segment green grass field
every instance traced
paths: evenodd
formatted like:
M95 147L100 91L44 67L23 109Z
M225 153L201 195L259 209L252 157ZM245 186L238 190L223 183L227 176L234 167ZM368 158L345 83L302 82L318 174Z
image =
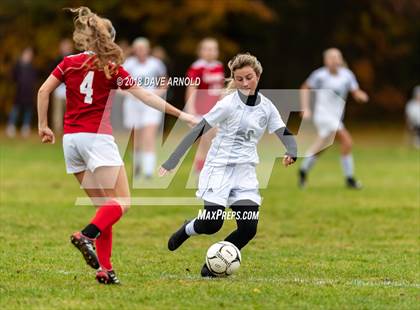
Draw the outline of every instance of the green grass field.
M119 286L101 286L94 281L94 273L85 263L69 242L69 235L84 226L94 214L93 208L74 205L76 197L84 196L73 177L65 174L61 142L53 146L41 145L35 137L28 141L0 139L1 164L0 253L0 309L28 308L92 309L107 308L132 309L172 308L211 309L221 308L266 309L417 309L420 303L420 230L420 153L404 144L402 129L394 130L380 127L367 131L354 130L356 171L366 187L360 192L346 190L343 185L337 147L333 147L318 163L310 176L309 187L303 191L296 189L296 167L285 169L277 163L268 188L262 191L264 203L260 213L259 231L256 237L242 252L243 262L238 274L226 279L205 280L198 277L207 247L214 242L221 240L234 228L234 221L227 221L220 232L210 237L200 236L189 240L174 254L166 249L167 238L185 219L197 216L198 206L166 206L132 207L128 215L115 227L114 265L123 284ZM184 182L188 172L184 165L175 181L165 192L165 196L193 196L194 190L184 190ZM135 190L133 196L160 196L160 190Z

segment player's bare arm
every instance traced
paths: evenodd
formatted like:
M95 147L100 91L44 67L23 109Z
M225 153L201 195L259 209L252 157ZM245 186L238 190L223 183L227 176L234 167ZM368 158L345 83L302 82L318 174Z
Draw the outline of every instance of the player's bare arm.
M48 114L49 98L51 93L59 86L61 82L57 78L52 75L50 75L40 88L38 92L37 100L38 120L38 130L42 143L50 143L55 144L55 137L53 132L48 126Z
M186 102L185 107L185 111L190 114L195 115L196 113L194 104L197 90L197 86L193 85L188 85L186 91L185 100Z
M369 100L369 95L368 97L367 93L360 89L356 89L356 90L351 91L351 93L353 97L357 102L362 103L367 103Z

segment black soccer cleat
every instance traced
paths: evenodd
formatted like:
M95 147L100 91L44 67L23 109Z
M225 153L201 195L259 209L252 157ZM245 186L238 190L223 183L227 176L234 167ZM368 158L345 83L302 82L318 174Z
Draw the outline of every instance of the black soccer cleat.
M201 276L203 277L212 278L216 278L217 276L212 273L207 266L205 262L201 270Z
M186 220L179 230L178 230L172 235L168 241L168 249L171 251L173 251L180 247L190 236L188 235L187 234L185 230L186 225L191 221Z
M70 236L71 243L72 243L82 254L85 260L88 265L95 269L97 269L100 267L98 259L96 253L93 240L85 236L81 233L77 232Z
M298 183L298 187L303 189L304 188L306 187L307 179L307 173L305 171L301 170L299 170L299 174L298 179L299 177Z
M96 279L99 283L104 284L121 284L120 280L117 277L114 271L112 270L109 271L105 270L99 269L96 274Z
M352 177L348 177L347 179L346 177L346 184L347 188L352 189L362 189L363 187L361 182Z

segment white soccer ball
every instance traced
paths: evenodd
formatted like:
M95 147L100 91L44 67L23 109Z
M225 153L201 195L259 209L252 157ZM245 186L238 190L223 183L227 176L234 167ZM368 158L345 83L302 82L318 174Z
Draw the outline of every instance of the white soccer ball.
M229 242L225 241L221 241L212 245L208 250L206 256L206 264L210 271L214 274L219 277L225 277L230 275L234 273L239 269L241 261L241 254L238 248L233 244Z

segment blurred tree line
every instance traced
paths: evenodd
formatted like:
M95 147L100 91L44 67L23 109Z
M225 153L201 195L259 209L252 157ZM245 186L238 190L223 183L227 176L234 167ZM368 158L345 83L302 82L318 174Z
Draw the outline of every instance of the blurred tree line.
M89 6L93 11L112 20L117 32L117 40L132 40L139 36L147 36L154 45L164 46L172 63L172 76L183 76L187 68L195 58L197 42L205 36L213 36L220 41L221 59L224 63L236 53L248 51L258 56L264 67L261 88L293 89L298 88L312 70L322 65L322 50L334 46L341 49L349 66L355 73L362 87L370 93L371 103L366 106L349 105L350 115L378 118L382 116L400 114L401 119L404 105L415 85L420 83L420 0L272 0L261 1L231 0L175 0L171 1L131 0L54 1L50 0L1 0L0 6L0 118L3 122L12 103L15 89L10 76L11 69L23 48L30 46L35 48L35 65L40 73L40 83L52 70L52 61L57 57L59 41L65 37L71 37L73 28L72 15L61 9L68 7ZM183 106L183 88L175 89L174 105Z

